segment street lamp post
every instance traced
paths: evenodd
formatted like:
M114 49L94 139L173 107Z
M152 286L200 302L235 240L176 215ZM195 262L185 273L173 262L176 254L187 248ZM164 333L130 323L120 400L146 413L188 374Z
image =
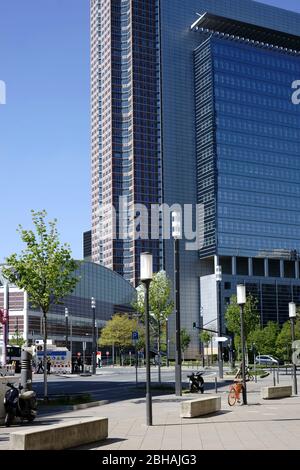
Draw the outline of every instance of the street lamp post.
M69 314L68 308L65 308L65 346L68 350L68 332L69 328L68 324Z
M182 376L181 343L180 309L180 258L179 245L181 237L181 214L178 212L172 212L172 233L174 240L174 277L175 299L175 324L176 338L175 371L175 393L178 397L182 395Z
M94 297L92 297L91 300L91 307L93 314L92 333L92 374L95 375L96 373L96 301Z
M217 304L218 308L217 315L217 329L219 337L223 336L222 335L222 314L221 301L222 303L221 296L221 291L222 271L222 267L220 266L216 266L216 271L217 293L218 299ZM221 341L218 341L218 360L219 378L223 380L223 346Z
M290 302L289 305L289 316L291 323L291 327L292 347L292 351L293 349L293 344L295 340L295 323L297 314L296 311L296 305L294 302ZM293 360L293 374L294 390L294 394L297 395L298 394L297 385L297 367Z
M246 289L245 285L237 285L237 302L239 306L240 304L240 313L241 333L241 337L242 359L242 370L243 392L243 401L244 405L247 405L247 397L246 380L246 376L245 351L245 347L244 324L244 306L246 302Z
M153 259L152 254L148 253L142 253L140 260L140 276L141 280L145 287L145 341L146 363L146 411L147 425L152 427L152 407L151 384L150 354L150 328L149 313L149 289L150 285L153 275Z
M166 366L169 367L169 336L169 327L168 318L166 318Z

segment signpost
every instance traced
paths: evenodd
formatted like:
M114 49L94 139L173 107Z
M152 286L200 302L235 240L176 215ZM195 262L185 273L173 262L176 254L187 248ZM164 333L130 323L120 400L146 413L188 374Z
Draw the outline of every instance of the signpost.
M109 355L110 355L109 351L106 351L107 365L108 367L109 361Z
M132 340L134 344L135 350L135 361L136 379L136 387L138 383L138 355L137 346L137 342L139 338L139 336L138 331L133 331L132 334ZM130 363L131 361L131 354L130 356Z
M217 342L221 342L220 343L228 341L229 338L225 337L215 337L215 341Z

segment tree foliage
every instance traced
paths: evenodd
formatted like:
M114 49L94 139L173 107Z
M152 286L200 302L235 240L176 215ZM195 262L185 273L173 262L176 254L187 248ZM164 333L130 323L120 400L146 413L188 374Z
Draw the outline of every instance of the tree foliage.
M191 337L186 328L182 328L180 331L181 345L181 349L183 353L187 350L189 346L191 341Z
M132 331L139 331L139 342L143 342L144 334L143 329L139 326L137 318L131 318L126 314L116 314L107 322L105 326L101 332L101 336L98 342L100 346L109 346L113 345L117 346L122 349L132 346Z
M240 343L241 326L240 311L240 307L237 303L237 298L234 294L231 298L230 304L229 304L225 313L226 324L229 331L235 335L235 343L236 347L239 347ZM257 308L258 301L250 293L247 297L245 306L244 307L244 327L245 341L247 342L250 333L257 329L259 325L259 316Z
M263 328L257 328L252 332L250 332L249 337L248 346L250 343L255 344L256 353L265 354L270 354L276 356L277 352L276 342L280 331L279 325L275 322L270 322Z
M57 227L57 220L51 221L47 224L45 219L47 215L46 211L42 211L38 212L32 211L32 218L34 226L34 230L25 230L20 225L18 231L22 241L26 246L19 256L17 254L13 254L6 259L6 267L2 269L3 274L11 283L15 284L18 288L23 289L28 293L31 305L36 308L40 308L44 314L48 312L52 304L56 304L61 303L64 297L74 290L79 279L73 274L78 267L78 263L72 259L71 253L69 245L60 243Z
M276 342L276 355L282 359L289 361L291 360L292 349L291 330L291 326L290 321L286 321L283 325L277 337ZM300 319L298 318L295 325L295 340L300 340Z
M149 308L151 317L157 322L164 323L168 317L172 312L174 308L174 304L171 298L171 282L164 270L154 274L152 280L150 284L149 293ZM137 289L137 295L135 300L133 304L133 308L143 316L145 312L144 297L144 286L141 284Z
M207 347L210 342L212 338L213 334L212 333L207 331L203 331L199 336L200 336L200 339Z
M15 346L22 347L25 343L25 341L23 337L18 335L16 332L9 341L10 345Z

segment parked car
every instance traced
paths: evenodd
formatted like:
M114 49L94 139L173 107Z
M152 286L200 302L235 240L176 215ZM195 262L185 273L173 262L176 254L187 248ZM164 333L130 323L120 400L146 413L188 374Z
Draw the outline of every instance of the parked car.
M259 365L270 366L275 365L279 365L280 363L280 361L276 358L274 356L268 355L258 355L260 356L256 356L255 363Z

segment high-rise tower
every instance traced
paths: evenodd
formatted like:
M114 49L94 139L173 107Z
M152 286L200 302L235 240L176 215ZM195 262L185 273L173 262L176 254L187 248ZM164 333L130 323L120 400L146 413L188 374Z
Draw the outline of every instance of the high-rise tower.
M199 351L199 331L192 328L193 323L215 325L217 313L221 311L223 334L226 327L224 316L226 305L236 290L236 284L242 282L257 299L262 324L272 320L282 323L288 316L288 302L293 299L300 304L300 240L300 105L294 104L292 82L300 80L300 15L250 0L91 0L92 64L92 121L93 211L92 254L93 260L117 271L134 284L139 280L139 255L141 251L151 251L154 256L154 271L163 267L172 280L174 271L172 240L162 238L165 233L162 221L156 222L158 236L150 241L143 232L142 240L136 239L131 210L140 202L148 208L153 204L180 205L186 214L185 205L204 204L204 244L200 249L188 250L183 239L180 246L181 323L190 332L192 341L186 357L195 357ZM222 266L223 276L218 292L215 273L218 265ZM144 216L148 222L148 238L154 223L149 214ZM129 205L128 213L121 210L126 198ZM124 237L123 229L129 219L128 237ZM174 326L171 319L169 323L171 334Z
M159 80L158 19L157 0L92 0L91 5L92 133L92 260L116 271L135 285L139 276L139 254L144 251L152 251L154 258L154 269L159 270L160 266L159 241L147 239L144 235L140 239L135 234L135 222L132 217L133 206L143 204L146 208L161 201L160 129ZM149 219L149 233L151 228Z

